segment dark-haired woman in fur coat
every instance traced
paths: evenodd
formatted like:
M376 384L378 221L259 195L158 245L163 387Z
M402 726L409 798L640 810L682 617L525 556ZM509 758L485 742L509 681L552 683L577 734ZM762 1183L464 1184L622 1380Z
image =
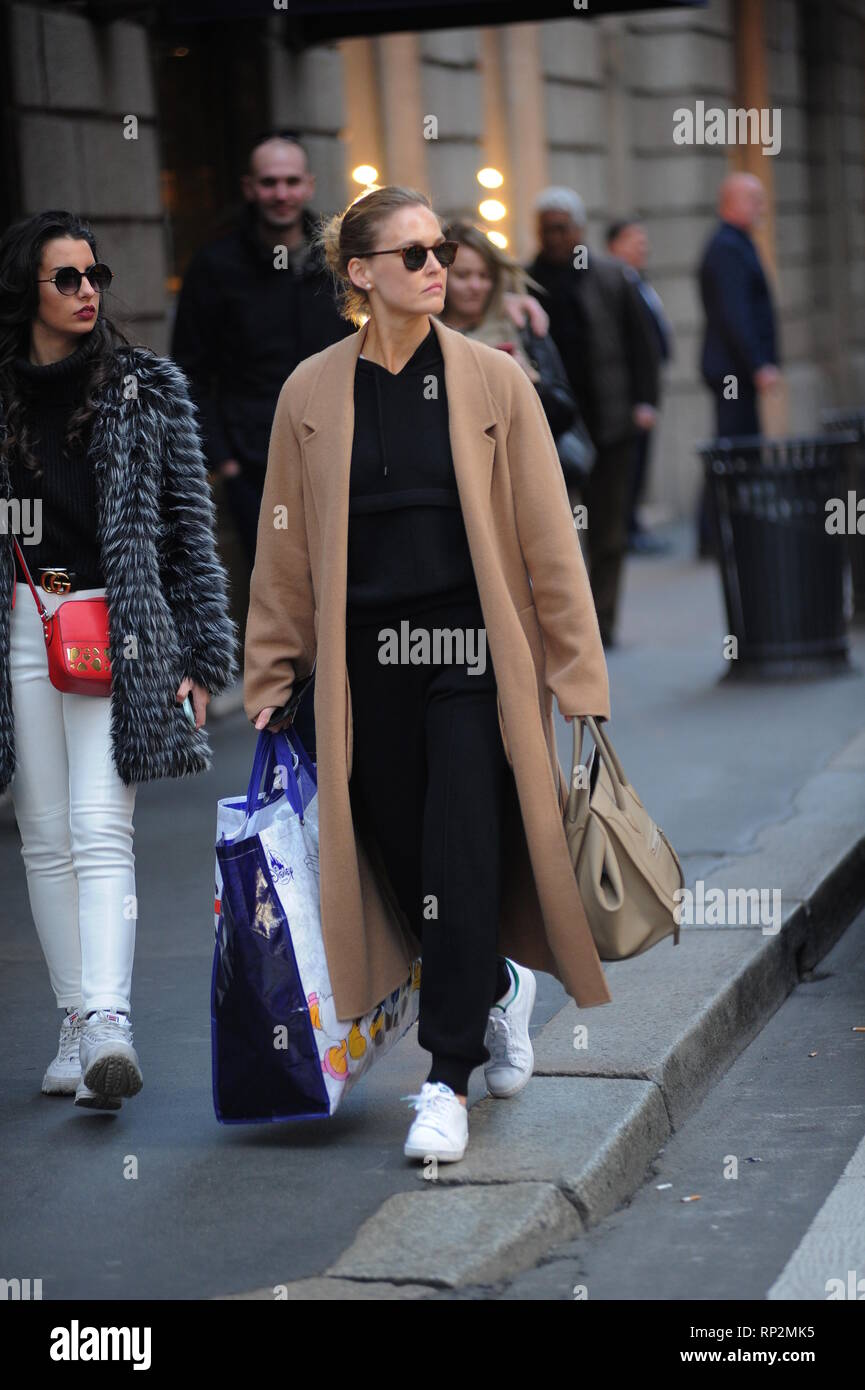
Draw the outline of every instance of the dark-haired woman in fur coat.
M71 1093L80 1107L116 1110L142 1087L142 1075L129 1016L137 908L132 819L137 783L205 771L212 761L205 725L207 703L236 677L236 630L227 613L227 578L215 550L213 505L185 377L170 360L129 344L105 316L104 299L112 278L88 226L67 212L49 210L17 222L0 238L0 792L11 787L32 913L62 1019L58 1052L44 1074L43 1093ZM60 602L104 596L109 607L110 698L61 692L50 681L41 619L12 542L15 536L46 611L53 613Z

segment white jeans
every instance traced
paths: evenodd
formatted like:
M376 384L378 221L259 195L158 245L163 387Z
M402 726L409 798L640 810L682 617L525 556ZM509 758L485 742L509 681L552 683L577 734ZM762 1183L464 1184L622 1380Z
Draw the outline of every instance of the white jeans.
M129 1010L136 924L136 908L132 818L137 787L125 787L113 764L110 743L110 698L59 692L49 681L45 641L39 613L27 583L18 582L12 615L10 659L16 763L10 790L22 842L31 910L58 1005L88 1010L103 1008ZM64 595L39 593L47 612L52 613L60 602L105 595L105 589L87 589Z

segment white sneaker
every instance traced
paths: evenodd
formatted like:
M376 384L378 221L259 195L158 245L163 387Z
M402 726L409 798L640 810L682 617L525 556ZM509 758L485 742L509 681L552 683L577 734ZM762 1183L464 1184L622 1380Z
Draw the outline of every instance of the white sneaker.
M64 1016L60 1028L59 1043L57 1055L49 1065L45 1073L41 1088L42 1094L73 1094L81 1079L81 1070L79 1056L79 1047L83 1018L79 1010Z
M510 1003L503 1007L497 1003L491 1008L484 1040L491 1059L485 1064L484 1073L488 1091L494 1097L503 1098L515 1095L527 1085L533 1073L534 1055L529 1035L529 1026L536 996L536 978L527 967L518 967L509 959L509 964L516 978L517 990Z
M137 1053L132 1043L133 1035L132 1026L126 1015L107 1009L96 1009L84 1020L80 1043L81 1074L84 1086L103 1097L114 1098L135 1095L142 1088L143 1079Z
M401 1098L411 1102L418 1113L410 1129L404 1148L405 1157L421 1159L433 1157L441 1161L457 1161L463 1157L468 1141L467 1109L457 1097L452 1088L441 1082L424 1082L420 1093Z
M93 1109L117 1111L121 1109L122 1101L119 1096L110 1096L97 1092L86 1086L82 1079L76 1089L74 1102L76 1106Z

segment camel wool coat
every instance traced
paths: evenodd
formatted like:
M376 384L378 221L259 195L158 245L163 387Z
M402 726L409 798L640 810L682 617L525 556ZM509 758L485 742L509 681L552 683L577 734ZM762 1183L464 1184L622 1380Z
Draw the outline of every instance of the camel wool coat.
M497 683L499 717L505 754L512 769L504 815L504 874L498 950L522 964L554 974L582 1008L607 1003L611 998L591 934L578 918L579 898L562 822L568 787L557 758L551 696L565 714L610 718L608 676L592 597L556 448L535 387L507 353L464 337L432 317L442 354L454 470ZM320 893L323 934L337 1016L346 1021L367 1013L405 980L421 945L395 898L374 846L363 844L353 821L349 792L353 730L345 645L349 478L354 426L354 375L367 333L366 323L357 333L304 360L287 379L278 398L269 447L245 640L244 707L252 723L265 706L281 707L315 663L314 709L318 776Z

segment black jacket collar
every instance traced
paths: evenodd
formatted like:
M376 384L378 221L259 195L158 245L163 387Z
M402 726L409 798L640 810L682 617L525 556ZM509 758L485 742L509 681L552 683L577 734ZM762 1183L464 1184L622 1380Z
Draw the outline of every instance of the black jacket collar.
M273 256L272 250L264 244L257 230L254 205L245 201L237 222L237 231L252 257L260 264L272 266ZM323 255L319 248L312 245L312 241L317 229L317 216L309 208L303 208L301 215L304 238L309 248L309 253L301 272L304 276L318 275L325 269Z

